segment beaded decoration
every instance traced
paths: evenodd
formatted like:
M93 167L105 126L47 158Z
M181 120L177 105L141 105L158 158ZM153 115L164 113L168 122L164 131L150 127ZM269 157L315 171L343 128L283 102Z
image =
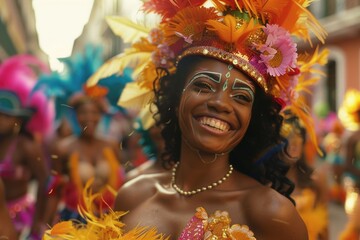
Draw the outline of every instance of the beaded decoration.
M233 171L233 166L231 165L229 165L229 170L227 174L222 178L215 182L207 186L206 186L189 191L182 190L176 183L176 172L178 165L179 167L179 162L177 162L174 166L172 172L172 178L171 183L173 187L180 195L189 196L208 190L212 189L216 187L221 184L229 178Z
M198 207L194 216L189 222L184 230L181 234L178 240L186 240L190 239L195 240L225 240L229 239L240 240L256 240L253 233L247 225L243 225L235 224L231 225L231 219L227 211L217 211L213 214L209 215L204 208Z

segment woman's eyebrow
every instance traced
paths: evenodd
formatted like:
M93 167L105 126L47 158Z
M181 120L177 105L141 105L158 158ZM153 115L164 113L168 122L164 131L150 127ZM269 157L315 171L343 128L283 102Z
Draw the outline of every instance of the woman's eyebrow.
M195 73L192 79L193 80L194 80L201 77L206 77L213 81L217 83L220 83L221 81L222 74L217 72L205 71L200 71L196 73Z
M235 89L240 89L245 87L250 88L252 92L255 92L255 88L253 84L250 81L237 78L235 78L232 89L237 90Z

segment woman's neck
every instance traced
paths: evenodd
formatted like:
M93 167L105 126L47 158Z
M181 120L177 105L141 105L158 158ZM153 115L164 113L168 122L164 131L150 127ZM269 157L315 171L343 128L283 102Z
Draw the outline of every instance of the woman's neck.
M88 143L92 143L95 142L96 138L95 135L81 135L78 137L80 141Z
M176 177L175 181L177 185L186 191L194 190L194 189L209 185L221 179L228 173L230 168L229 163L229 154L224 154L206 153L191 147L186 143L183 142L182 145L180 157L180 162L176 170L175 177Z

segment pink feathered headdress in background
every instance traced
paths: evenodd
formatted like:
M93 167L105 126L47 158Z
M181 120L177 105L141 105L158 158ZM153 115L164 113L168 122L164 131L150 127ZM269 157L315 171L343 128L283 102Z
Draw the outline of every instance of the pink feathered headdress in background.
M0 96L2 92L11 92L16 95L20 102L21 108L26 109L30 109L35 112L29 117L25 127L30 133L37 135L46 136L51 132L54 116L54 110L50 100L49 102L44 94L40 92L32 93L32 90L40 74L49 72L48 68L45 64L35 57L30 55L19 55L8 58L0 66Z

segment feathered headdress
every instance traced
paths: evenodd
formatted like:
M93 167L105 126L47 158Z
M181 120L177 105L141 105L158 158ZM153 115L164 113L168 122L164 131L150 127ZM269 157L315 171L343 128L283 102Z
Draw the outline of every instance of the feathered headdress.
M17 55L9 58L0 65L0 95L4 103L7 98L8 103L13 102L7 108L7 114L18 111L18 116L27 118L26 126L25 127L30 133L42 136L46 136L51 132L54 114L53 107L44 94L40 92L33 94L31 92L40 75L48 72L49 70L47 66L41 61L35 57L30 55ZM15 101L19 103L14 105Z
M129 106L142 106L152 100L152 91L153 82L158 76L158 68L166 69L170 73L175 72L178 63L183 58L190 55L208 56L233 65L253 79L266 93L271 95L281 105L289 105L298 116L303 119L313 141L316 142L314 131L310 127L312 123L309 116L309 111L304 100L299 93L309 93L309 87L317 81L319 77L314 75L322 74L313 67L318 64L326 64L328 51L316 49L313 55L298 53L295 38L302 39L311 43L311 34L315 35L323 43L327 34L307 8L312 0L214 0L210 1L202 0L146 0L141 8L147 13L155 13L161 17L157 28L148 29L121 17L108 17L107 21L114 32L132 45L121 54L109 60L88 80L90 85L96 84L98 79L113 74L121 74L126 67L134 68L133 77L138 81L128 86L118 104Z
M41 77L34 88L33 92L40 91L55 99L56 117L57 121L61 120L64 116L68 120L72 126L74 133L81 133L72 107L86 98L94 99L98 100L104 111L110 115L119 110L115 108L117 100L120 95L125 84L131 80L130 74L127 69L124 73L124 76L117 76L113 75L101 80L97 86L88 86L85 84L89 77L100 67L103 62L102 57L102 48L98 46L87 45L85 49L81 54L77 54L67 58L59 59L65 66L65 73L52 72L51 74L41 76Z

